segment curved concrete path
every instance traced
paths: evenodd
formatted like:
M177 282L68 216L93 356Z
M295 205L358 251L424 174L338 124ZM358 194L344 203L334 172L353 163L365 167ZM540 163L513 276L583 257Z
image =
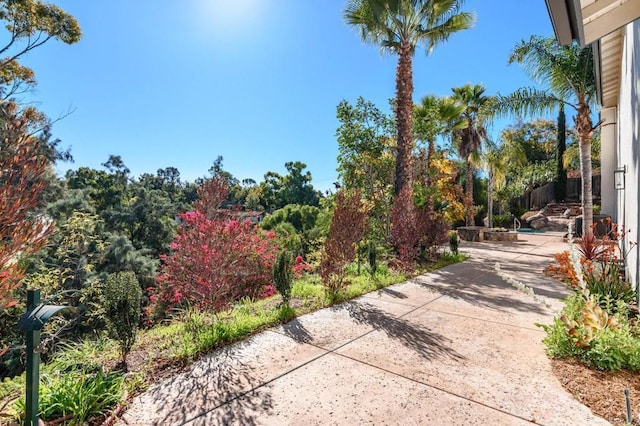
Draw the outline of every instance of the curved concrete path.
M306 315L211 354L194 364L190 371L160 382L135 399L119 424L140 425L415 425L520 425L533 423L547 425L592 425L609 424L572 399L554 377L541 343L544 333L534 323L548 323L567 292L563 285L544 276L541 270L551 263L553 254L566 249L560 234L549 233L542 235L522 235L518 243L463 243L462 250L471 256L469 260L367 295L345 304ZM500 263L502 271L530 286L553 307L548 307L517 291L495 273L495 262Z

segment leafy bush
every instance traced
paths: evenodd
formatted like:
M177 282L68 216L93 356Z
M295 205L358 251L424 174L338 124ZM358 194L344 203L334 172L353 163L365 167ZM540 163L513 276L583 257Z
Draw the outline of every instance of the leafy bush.
M298 233L309 230L315 227L320 210L317 206L291 204L280 209L265 217L261 223L261 227L266 230L274 230L280 223L290 223Z
M598 239L590 235L584 236L579 242L576 249L570 244L570 250L554 255L557 265L550 265L549 270L557 275L575 290L586 296L593 295L602 308L606 309L612 314L616 312L618 301L629 303L635 299L636 294L629 283L625 278L622 267L626 255L625 248L625 239L626 233L618 229L617 225L609 223L610 233Z
M434 211L428 202L421 206L416 206L410 189L405 188L394 201L392 212L392 239L398 254L398 258L401 267L410 269L413 262L417 260L435 260L439 246L447 242L449 226L441 213Z
M271 272L276 250L273 231L268 233L256 228L250 221L241 222L222 218L215 220L209 219L197 211L179 215L183 222L171 247L173 252L168 256L160 256L163 263L156 290L156 294L152 295L152 302L155 306L156 312L187 303L206 310L220 311L231 303L246 297L254 298L273 294L273 287L271 283Z
M494 215L493 218L493 226L496 227L508 228L512 228L513 224L513 219L511 215Z
M311 265L305 262L302 256L297 255L292 266L292 270L295 278L299 278L303 276L306 272L311 272L315 269Z
M569 297L560 317L555 317L552 325L540 325L546 331L546 336L543 341L550 356L559 358L574 357L601 370L613 370L626 369L634 371L640 370L640 336L636 327L630 325L624 302L619 302L617 309L619 314L613 315L608 314L606 310L601 308L599 298L593 296L587 299L578 293Z
M367 219L368 211L362 201L358 192L347 194L343 191L336 193L336 205L328 236L324 245L324 251L319 270L319 274L330 298L334 298L349 284L346 280L346 266L354 259L356 252L356 245L365 235L367 228Z
M105 312L110 335L119 342L123 362L135 341L141 315L140 306L142 293L139 282L132 271L108 274L104 288Z
M367 245L367 256L369 267L369 271L372 277L375 276L378 269L377 256L377 250L376 246L374 242L370 241Z
M293 277L292 263L291 255L285 251L280 251L276 257L272 271L273 282L276 289L281 296L283 305L288 305L290 300Z
M450 250L453 255L458 255L459 251L459 240L458 235L456 231L450 231L449 234L449 244Z
M100 340L75 344L63 344L60 350L49 364L43 364L41 370L39 417L46 421L51 421L68 416L72 416L67 424L79 425L86 424L88 419L95 416L103 415L121 401L124 395L124 374L117 371L105 372L99 361L106 359L111 352L106 341ZM25 398L23 394L10 409L12 415L17 419L24 418L25 412ZM24 388L24 374L20 377L13 380Z

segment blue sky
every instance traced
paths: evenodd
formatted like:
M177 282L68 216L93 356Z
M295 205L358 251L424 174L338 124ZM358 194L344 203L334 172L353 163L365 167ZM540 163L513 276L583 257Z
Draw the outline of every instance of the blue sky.
M261 182L265 171L285 172L284 162L298 160L306 163L317 189L328 189L337 177L336 106L343 98L354 103L359 95L388 110L388 99L394 96L396 57L382 56L375 46L363 44L355 30L344 23L341 14L347 0L59 0L54 2L77 18L84 32L83 40L72 46L52 41L29 54L22 62L34 69L39 83L33 97L38 107L54 119L72 108L74 112L54 125L53 133L72 153L76 163L59 165L59 172L81 166L97 168L112 154L120 155L135 176L169 166L177 167L185 181L204 176L218 155L224 156L224 168L240 179L251 178ZM448 95L452 87L470 83L484 83L489 94L504 93L532 84L518 65L507 65L508 54L517 42L532 35L553 35L544 0L466 0L465 8L478 14L475 28L454 35L428 57L423 49L417 51L414 62L414 99L417 103L425 94ZM509 122L495 123L495 133Z

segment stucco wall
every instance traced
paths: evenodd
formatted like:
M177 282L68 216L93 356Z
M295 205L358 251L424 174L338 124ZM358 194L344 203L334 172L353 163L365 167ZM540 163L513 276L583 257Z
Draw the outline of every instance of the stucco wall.
M619 107L618 112L618 129L617 164L618 168L626 167L625 182L625 189L616 191L617 201L617 222L631 231L628 240L638 242L640 225L638 200L640 200L640 151L639 146L640 124L640 19L626 26L622 58ZM627 266L628 276L635 285L638 281L639 270L638 261L638 245L630 250L627 260Z

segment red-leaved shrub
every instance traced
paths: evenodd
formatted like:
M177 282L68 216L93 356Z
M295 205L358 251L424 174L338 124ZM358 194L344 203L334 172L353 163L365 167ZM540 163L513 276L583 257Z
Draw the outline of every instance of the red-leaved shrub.
M357 246L366 233L368 210L362 201L361 196L359 192L346 193L340 190L336 195L336 204L328 236L325 241L323 253L319 269L321 279L330 296L335 297L349 283L345 280L346 274L346 267L355 257Z
M157 280L157 286L151 298L156 314L163 313L165 309L187 304L193 305L205 310L220 311L233 302L245 297L267 297L275 294L271 279L271 272L277 249L273 232L264 232L249 221L238 221L233 218L233 212L220 209L220 205L225 199L227 188L217 180L212 180L199 191L200 200L195 204L200 210L179 215L182 223L174 240L171 245L171 255L161 256L163 264Z
M415 206L411 189L405 188L394 201L392 212L392 239L398 255L398 260L401 268L410 269L415 260L424 260L433 259L440 246L448 241L447 234L449 230L449 226L442 214L435 212L429 203L422 206Z

